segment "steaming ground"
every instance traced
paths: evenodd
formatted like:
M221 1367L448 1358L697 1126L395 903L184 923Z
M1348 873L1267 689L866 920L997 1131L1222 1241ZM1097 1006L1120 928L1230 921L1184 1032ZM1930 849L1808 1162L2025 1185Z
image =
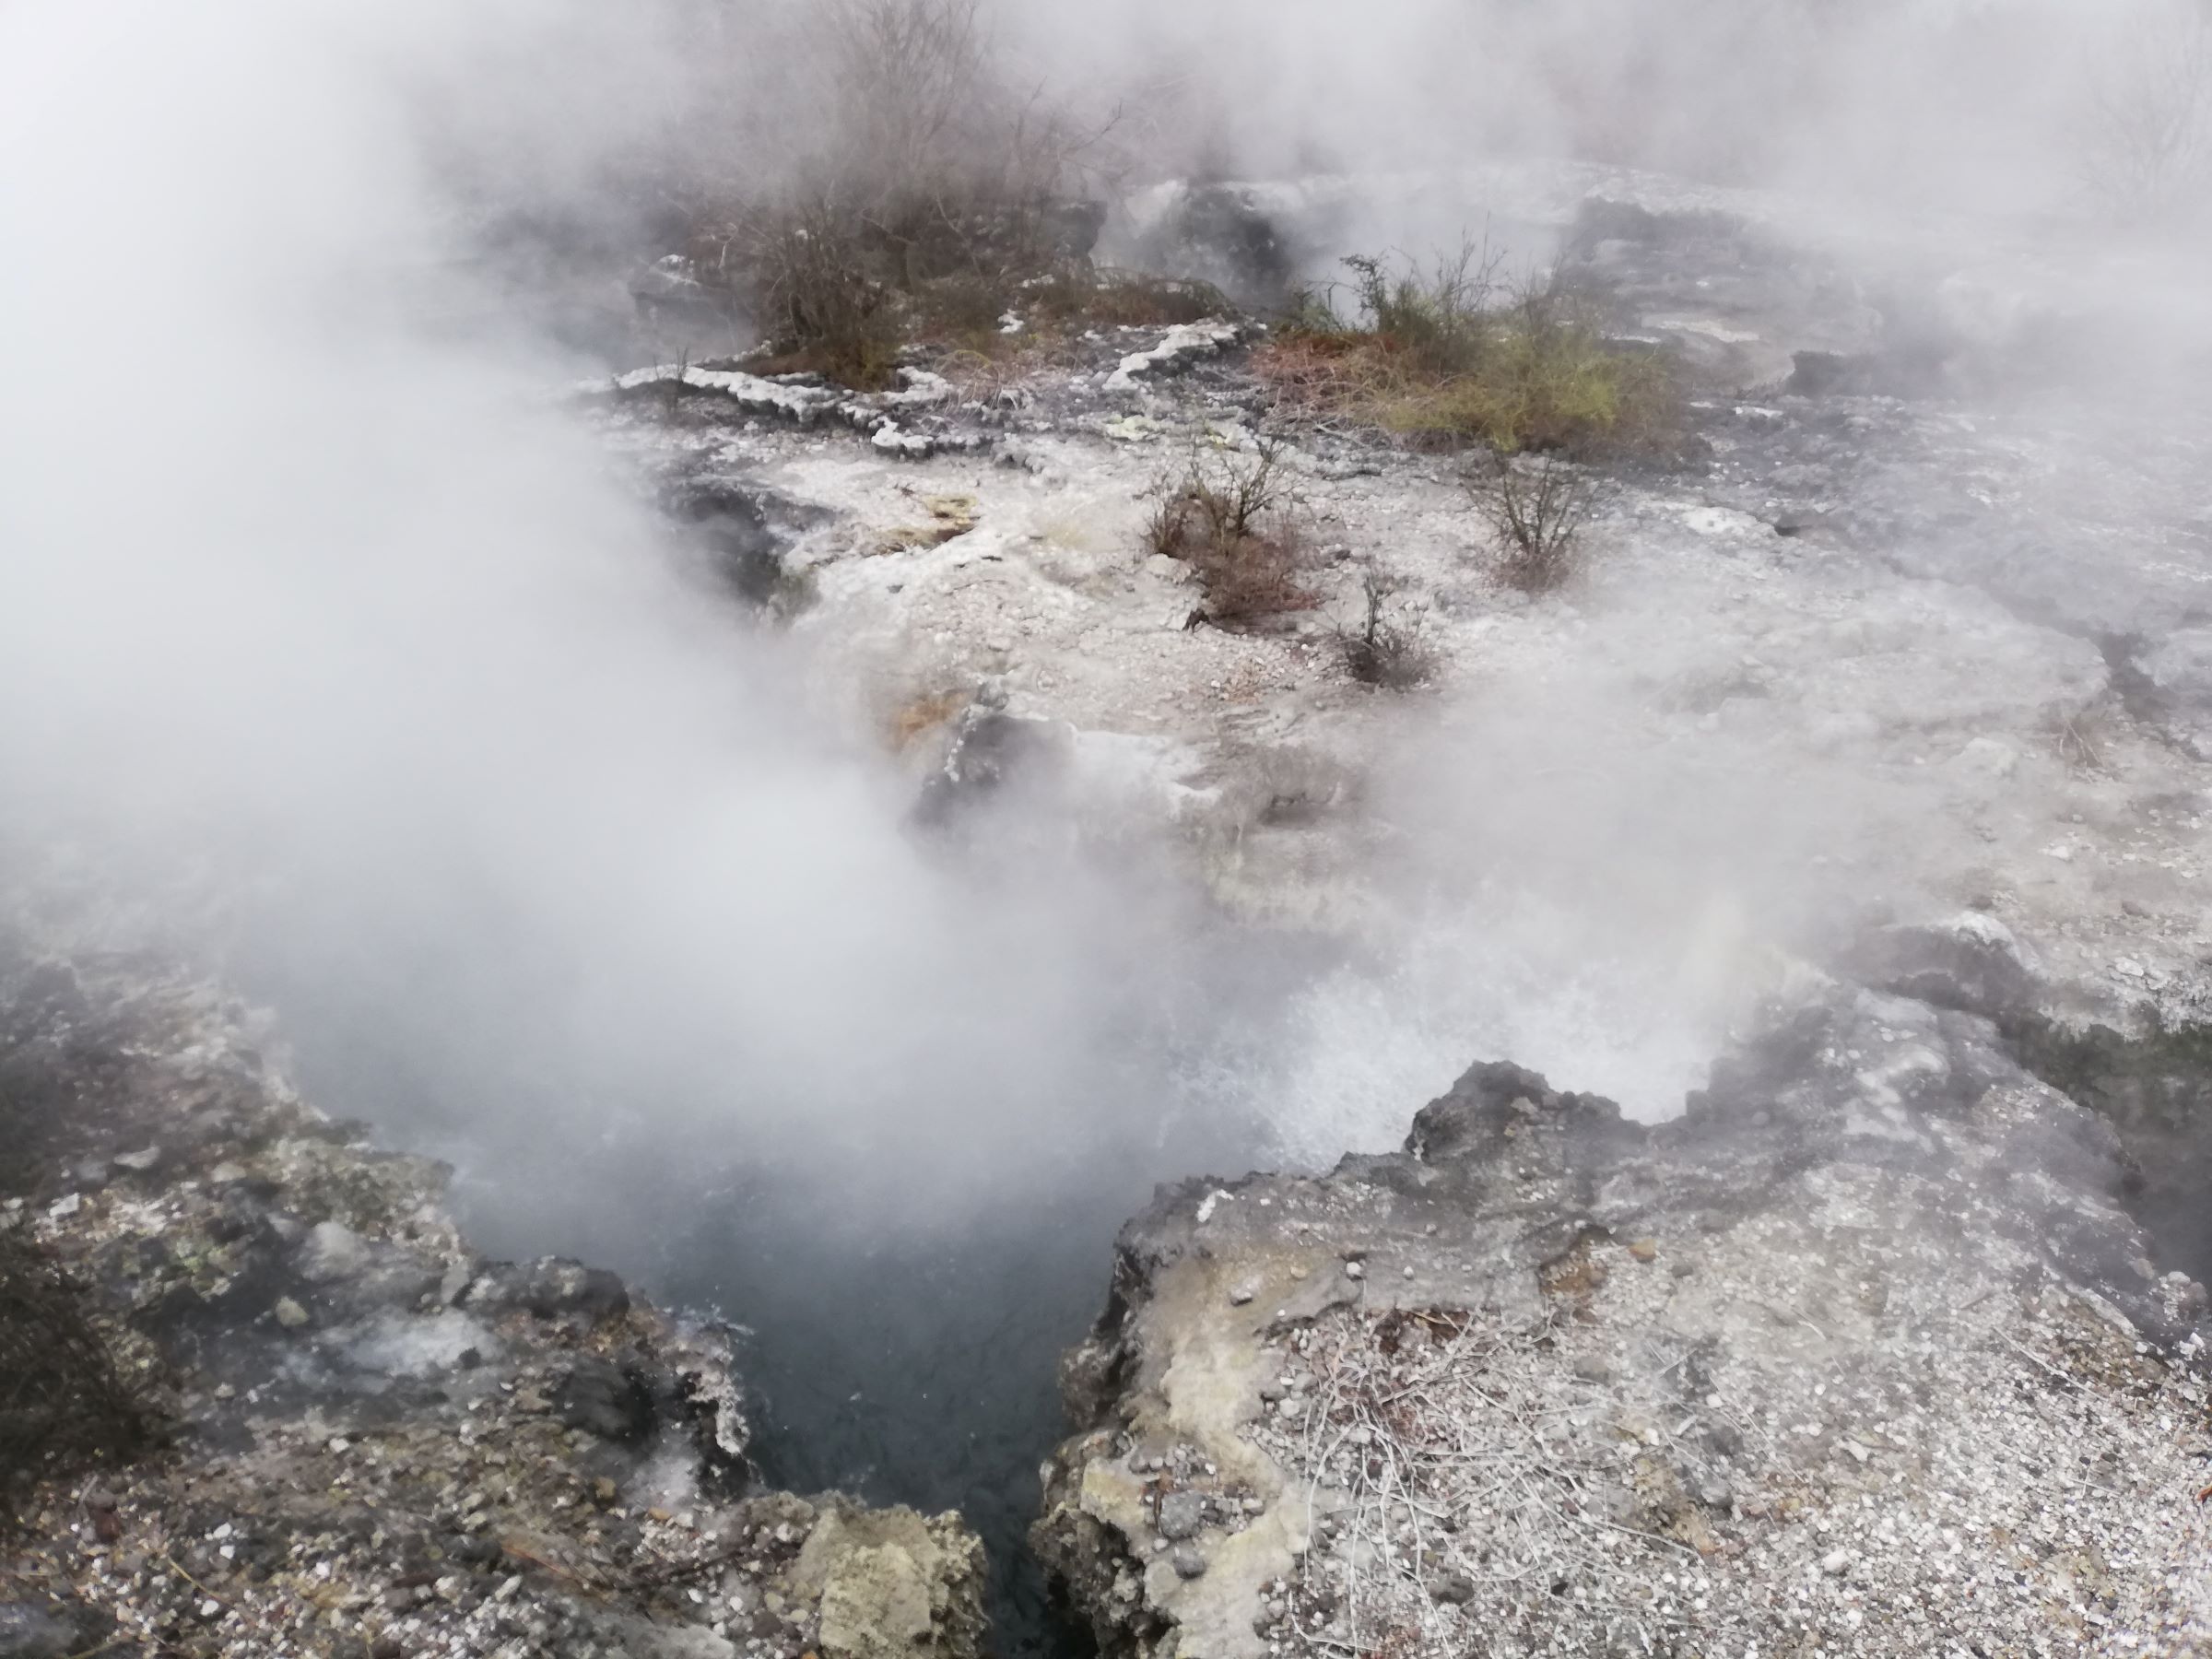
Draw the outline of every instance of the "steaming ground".
M1074 1097L1041 1104L1027 1126L918 1125L928 1147L888 1134L875 1144L804 1143L775 1151L747 1124L748 1079L741 1073L684 1101L612 1096L599 1119L537 1082L425 1067L423 1030L360 1023L358 1006L303 999L319 976L274 959L260 963L257 985L277 1008L310 1091L333 1109L360 1112L392 1143L437 1151L459 1167L455 1203L478 1246L500 1254L558 1250L614 1265L675 1305L720 1313L741 1327L760 1475L777 1487L960 1511L992 1547L994 1614L1006 1653L1063 1652L1040 1571L1022 1541L1037 1503L1036 1463L1065 1428L1056 1362L1095 1317L1116 1231L1159 1184L1199 1171L1333 1162L1347 1134L1395 1138L1390 1077L1369 1079L1370 1096L1351 1097L1327 1066L1415 1034L1364 997L1367 987L1312 941L1224 924L1206 941L1150 961L1143 991L1119 1006L1111 1042L1088 1056ZM1425 1089L1466 1033L1441 1030L1388 1047L1394 1068ZM546 1135L548 1112L567 1126ZM672 1137L670 1121L699 1125Z
M1870 924L1978 910L2016 932L2085 1010L2199 994L2207 776L2164 716L2130 692L2171 636L2205 626L2201 412L2181 410L2143 436L2073 404L1788 394L1750 382L1700 411L1716 453L1705 473L1635 481L1602 523L1588 583L1533 607L1494 590L1450 467L1324 438L1295 458L1327 607L1279 635L1187 629L1188 585L1138 546L1147 497L1188 443L1245 443L1262 394L1230 371L1111 399L1090 380L1034 390L1002 466L979 456L894 463L856 438L637 403L576 418L550 398L580 371L541 340L449 325L500 312L452 267L441 198L361 49L394 74L457 81L501 148L548 131L492 14L236 5L185 18L150 6L95 23L47 7L0 19L0 171L18 256L0 277L10 486L0 499L0 772L19 835L54 841L276 1008L312 1093L399 1144L452 1157L482 1247L601 1259L750 1326L770 1476L967 1510L997 1547L1002 1614L1035 1633L1038 1589L1015 1547L1058 1416L1052 1366L1103 1298L1114 1230L1159 1181L1379 1151L1474 1058L1503 1055L1663 1119L1761 988ZM782 637L690 575L640 481L703 477L818 509L796 551L817 601ZM947 835L912 820L944 728L887 759L884 732L917 708L983 695L1065 738L1065 793L998 801ZM1754 335L1781 362L1872 310L1867 292L1808 255L1771 316L1683 282L1643 319L1663 337ZM1387 573L1443 666L1431 693L1396 700L1349 683L1335 638L1365 565ZM1544 169L1497 212L1513 248L1563 247L1574 203ZM1428 206L1407 221L1318 222L1310 254L1450 240ZM880 550L928 496L968 496L977 527L940 546ZM558 198L635 116L619 109L536 160Z

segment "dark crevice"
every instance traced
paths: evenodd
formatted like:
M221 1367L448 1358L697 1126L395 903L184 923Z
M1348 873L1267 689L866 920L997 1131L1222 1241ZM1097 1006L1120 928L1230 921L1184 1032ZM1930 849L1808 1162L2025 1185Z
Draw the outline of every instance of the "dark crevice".
M2001 1020L2000 1029L2021 1065L2045 1082L2101 1116L2118 1135L2128 1159L2122 1200L2150 1239L2160 1271L2180 1271L2201 1282L2212 1281L2212 1207L2205 1199L2212 1185L2212 1025L2158 1027L2134 1038L2100 1024L2083 1030L2066 1027L2038 1015L2018 1015Z

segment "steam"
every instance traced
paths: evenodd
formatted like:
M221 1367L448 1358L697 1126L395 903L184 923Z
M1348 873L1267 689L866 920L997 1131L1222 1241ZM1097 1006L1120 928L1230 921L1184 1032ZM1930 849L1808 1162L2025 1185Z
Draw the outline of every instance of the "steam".
M0 26L10 259L0 302L9 461L0 601L0 765L25 839L75 838L89 861L164 903L219 894L234 938L350 1030L378 1029L446 1102L573 1147L614 1135L633 1116L724 1153L876 1154L918 1185L954 1179L970 1139L995 1146L992 1170L1062 1157L1123 951L1146 949L1142 898L1105 910L1077 880L968 882L902 830L904 785L808 716L795 663L678 578L650 517L547 398L567 366L494 326L484 297L455 265L408 100L453 78L497 94L547 40L500 8L222 5L188 19L155 5L94 18L68 7L16 8ZM585 88L584 63L558 52L559 93ZM477 125L508 143L520 104Z
M1583 0L1535 6L1511 0L1403 0L1350 14L1322 0L1235 0L1199 8L1153 0L1094 7L1029 7L1006 15L1032 55L1080 88L1113 89L1132 150L1176 152L1175 169L1243 178L1463 167L1504 156L1565 158L1678 172L1715 183L1814 190L1912 208L2020 211L2079 206L2105 182L2095 149L2112 138L2098 106L2156 101L2166 118L2181 114L2175 60L2191 58L2206 23L2194 0L1876 0L1866 5L1722 0Z
M1065 1170L1194 1122L1283 1117L1299 1156L1387 1135L1483 1041L1660 1111L1690 1076L1730 992L1678 1019L1678 944L1729 933L1727 897L1660 926L1631 912L1690 856L1771 834L1750 808L1679 842L1630 834L1648 857L1618 902L1564 922L1580 874L1607 867L1630 829L1600 812L1569 851L1550 830L1563 807L1511 783L1515 745L1547 747L1567 716L1531 706L1453 751L1491 756L1496 788L1397 807L1439 844L1407 864L1394 897L1410 915L1453 882L1453 839L1484 826L1483 871L1521 868L1536 898L1468 883L1438 913L1486 918L1479 940L1453 925L1404 960L1288 984L1220 946L1162 856L979 871L906 830L907 784L806 704L806 664L685 582L648 512L548 395L579 367L509 319L467 258L469 214L491 200L548 202L609 224L651 213L636 181L672 166L702 186L747 175L751 151L686 156L688 137L803 124L781 53L806 34L794 6L622 7L399 0L79 6L32 0L0 12L0 783L19 846L69 844L124 890L182 917L217 895L223 933L333 1021L412 1057L385 1106L416 1093L557 1150L619 1143L634 1125L747 1157L864 1164L899 1203L957 1206L977 1182ZM2048 201L2077 187L2047 118L2072 96L2040 51L2078 26L2082 8L1794 7L1632 6L1189 6L1127 1L1002 11L1001 39L1041 80L1126 119L1104 140L1127 181L1201 163L1237 172L1403 166L1514 148L1693 165L1744 181L1895 177ZM1613 770L1610 800L1649 803L1642 776ZM1545 845L1504 845L1517 807ZM1407 767L1414 792L1465 765Z

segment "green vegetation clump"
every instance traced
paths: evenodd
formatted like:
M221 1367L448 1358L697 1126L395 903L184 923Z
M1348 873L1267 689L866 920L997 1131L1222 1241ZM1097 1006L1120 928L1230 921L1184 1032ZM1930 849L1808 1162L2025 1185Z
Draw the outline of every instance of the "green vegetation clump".
M1656 353L1608 338L1596 305L1555 275L1510 285L1500 281L1498 263L1470 245L1427 271L1367 255L1347 259L1350 281L1301 295L1256 366L1288 400L1324 414L1356 418L1430 449L1481 445L1506 453L1542 450L1585 457L1664 449L1676 429L1676 399L1665 364ZM1338 296L1349 293L1351 315L1338 311Z

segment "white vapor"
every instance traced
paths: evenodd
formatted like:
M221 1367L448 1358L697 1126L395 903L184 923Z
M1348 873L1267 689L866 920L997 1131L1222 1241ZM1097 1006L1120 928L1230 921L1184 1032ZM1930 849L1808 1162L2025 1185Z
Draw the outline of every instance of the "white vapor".
M798 665L679 578L649 512L548 396L572 367L500 312L463 261L452 176L591 212L688 131L702 111L775 83L797 0L636 6L494 0L14 1L0 29L0 812L29 839L74 838L129 891L241 894L241 926L264 959L353 1027L382 1025L445 1094L577 1144L630 1115L729 1152L892 1146L882 1176L923 1187L1082 1157L1109 1105L1168 1088L1128 1046L1171 1048L1236 1000L1197 959L1190 914L1166 881L1055 868L985 880L948 868L902 828L906 785L804 707ZM999 28L1042 74L1084 66L1083 96L1132 112L1114 140L1157 169L1216 149L1230 170L1414 165L1507 145L1712 163L1766 182L1838 167L1863 182L1914 147L1945 161L1914 176L2063 185L2064 159L2004 145L2070 99L2056 65L2005 83L2005 70L2075 25L2057 0L1980 11L1696 4L1671 28L1613 26L1668 8L1636 6L1124 4L1000 8ZM1306 1009L1298 1151L1324 1154L1331 1091L1357 1096L1362 1138L1448 1079L1463 1041L1548 1041L1536 1021L1466 1017L1478 975L1441 946L1419 972L1453 1003L1371 1083L1346 1063L1388 975ZM1688 1080L1696 1043L1664 1030L1596 1058L1598 1085L1624 1088L1657 1053L1657 1098ZM1947 65L1980 64L1954 106L1931 96ZM1256 1087L1209 1074L1194 1090L1248 1105ZM789 125L808 112L771 100L749 124ZM1893 50L1912 30L1947 52L1914 63ZM704 171L745 170L741 153L688 159ZM1732 29L1772 13L1747 49ZM1712 82L1752 90L1700 102Z
M0 348L6 482L0 502L0 783L20 832L73 836L129 890L250 894L240 926L296 992L355 1028L378 1026L448 1093L476 1086L471 1110L538 1118L544 1139L582 1143L629 1115L707 1139L710 1157L894 1142L916 1183L950 1179L963 1138L1005 1145L996 1166L1064 1155L1120 950L1145 950L1142 906L1102 906L1063 878L1048 904L1010 879L989 892L945 870L901 826L907 785L811 723L776 646L677 577L653 518L547 398L565 366L517 336L440 322L488 314L452 257L441 197L424 170L423 100L500 88L510 100L466 141L506 147L535 121L571 148L532 162L588 173L591 149L629 138L625 111L601 109L606 53L585 27L493 5L230 0L205 6L30 5L0 15Z

